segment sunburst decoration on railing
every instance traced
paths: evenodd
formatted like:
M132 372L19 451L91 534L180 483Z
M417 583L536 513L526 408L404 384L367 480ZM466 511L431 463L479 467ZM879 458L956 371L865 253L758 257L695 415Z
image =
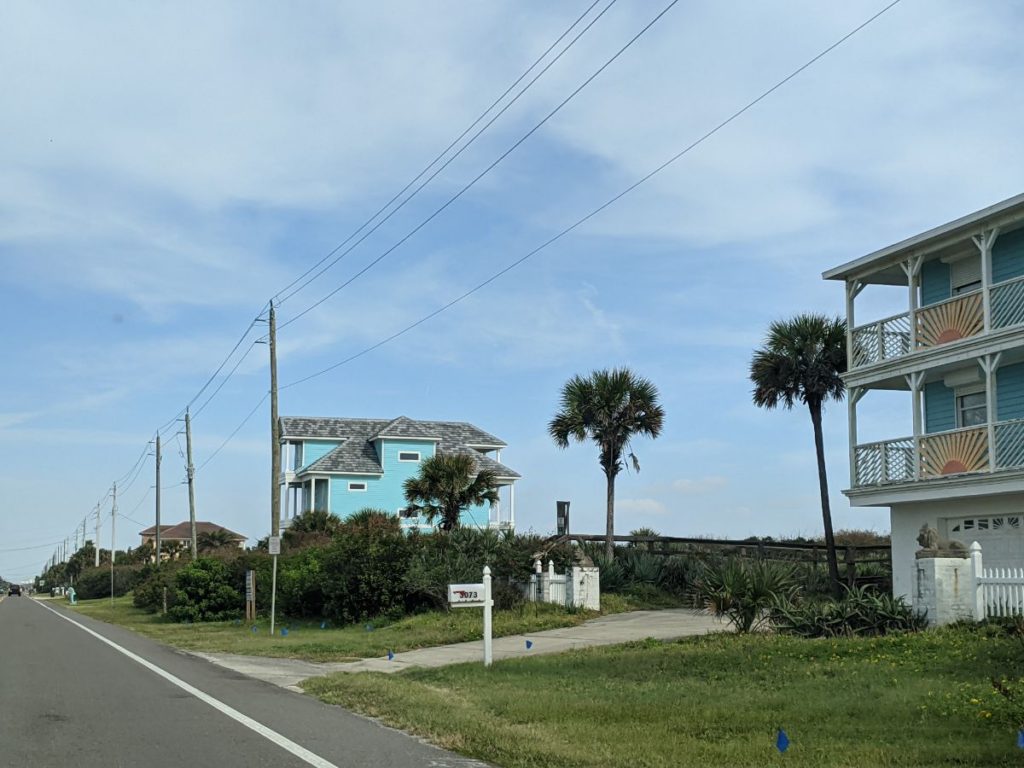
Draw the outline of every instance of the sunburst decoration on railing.
M987 436L987 428L981 427L921 437L920 443L921 463L921 473L923 477L935 477L953 474L987 471L989 467Z
M976 335L982 332L984 325L981 293L972 293L953 301L949 301L935 306L923 308L916 313L917 327L917 344L919 348L935 346Z

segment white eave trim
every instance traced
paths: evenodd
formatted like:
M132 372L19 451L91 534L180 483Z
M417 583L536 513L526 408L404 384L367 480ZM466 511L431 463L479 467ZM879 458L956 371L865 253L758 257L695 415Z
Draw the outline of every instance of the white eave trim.
M903 503L1008 494L1024 492L1024 468L1009 470L1003 470L993 473L974 473L945 478L936 478L897 484L851 488L843 491L853 506L872 506L885 507Z
M829 270L822 273L823 279L843 280L866 271L872 271L886 263L895 263L912 251L933 240L967 236L976 233L980 229L987 228L1004 222L988 220L994 217L1018 218L1024 215L1024 192L993 205L904 240ZM926 250L933 250L942 246L937 243L930 243Z

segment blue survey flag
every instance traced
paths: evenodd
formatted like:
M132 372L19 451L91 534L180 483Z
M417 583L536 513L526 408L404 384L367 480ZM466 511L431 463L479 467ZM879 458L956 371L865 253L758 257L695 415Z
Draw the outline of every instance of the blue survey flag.
M252 632L255 633L257 632L257 626L255 625L253 625L251 629Z
M289 632L288 628L282 628L281 631L281 636L283 637L287 637L289 633Z
M322 621L320 625L320 629L326 629L327 623L326 621Z
M533 642L529 640L526 640L525 645L527 650L530 650L533 646Z
M776 746L779 752L782 753L786 752L790 744L790 741L786 733L783 729L779 729L776 741Z
M1020 729L1018 733L1017 743L1017 747L1024 750L1024 729Z
M387 653L387 659L390 661L394 659L394 653L389 649Z

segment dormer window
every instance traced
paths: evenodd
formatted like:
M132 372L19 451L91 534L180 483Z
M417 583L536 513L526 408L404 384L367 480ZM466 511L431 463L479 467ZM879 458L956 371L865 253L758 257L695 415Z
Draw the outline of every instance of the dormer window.
M421 458L420 452L408 451L400 451L398 455L398 460L401 462L419 462Z

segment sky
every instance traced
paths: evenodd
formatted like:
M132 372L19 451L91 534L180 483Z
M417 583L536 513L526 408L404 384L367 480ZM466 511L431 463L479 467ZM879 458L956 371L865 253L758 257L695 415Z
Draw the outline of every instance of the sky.
M515 262L646 175L886 6L887 2L677 2L616 59L587 81L671 2L600 0L518 87L527 83L591 21L591 27L466 149L397 213L294 295L283 289L330 254L466 129L591 6L592 0L395 1L388 3L6 3L0 9L0 318L6 342L0 389L0 576L28 580L101 500L103 547L111 540L109 487L120 479L117 547L136 546L154 514L152 439L163 428L163 521L188 519L181 412L192 401L197 515L257 539L269 529L269 369L264 324L251 322L278 295L280 414L469 421L508 442L501 459L523 476L515 492L518 529L547 533L555 526L555 500L570 499L573 530L603 533L605 482L591 444L558 449L546 433L563 383L576 373L626 365L658 386L666 415L662 436L633 442L642 468L617 480L617 531L643 526L677 536L820 535L822 525L811 426L806 410L766 412L752 406L748 365L770 322L802 312L843 313L843 285L821 280L822 271L1021 192L1024 102L1013 97L1024 75L1020 9L1011 4L905 0L630 194L445 312L323 375L295 384L394 335ZM850 507L845 404L831 404L824 423L835 528L888 529L888 510ZM858 408L863 441L910 433L910 396L870 394ZM905 293L872 287L858 299L858 323L905 310ZM429 222L423 222L521 139L515 149ZM584 87L539 128L522 138L586 82Z

